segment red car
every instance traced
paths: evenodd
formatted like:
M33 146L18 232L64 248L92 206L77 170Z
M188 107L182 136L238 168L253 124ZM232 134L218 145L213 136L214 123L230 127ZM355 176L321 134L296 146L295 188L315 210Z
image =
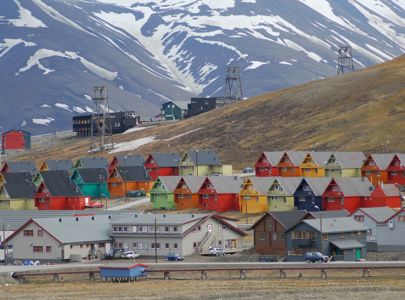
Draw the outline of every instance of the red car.
M90 203L85 207L90 208L103 208L104 206L105 205L99 202L93 202L91 203Z

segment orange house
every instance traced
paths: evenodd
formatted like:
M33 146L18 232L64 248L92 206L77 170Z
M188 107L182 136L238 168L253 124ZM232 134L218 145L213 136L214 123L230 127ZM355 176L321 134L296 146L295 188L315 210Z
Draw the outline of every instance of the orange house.
M195 208L199 208L199 196L198 192L206 177L204 176L183 176L179 182L176 188L173 193L174 195L175 210L181 210Z
M376 186L382 183L388 183L388 168L393 159L395 155L394 153L385 153L381 154L369 154L366 159L361 169L362 177L367 177L372 185Z
M283 177L300 177L301 175L301 171L300 167L302 163L306 157L308 153L309 152L303 151L288 151L284 153L277 166L278 168L278 176Z
M128 167L118 166L113 169L109 175L108 183L108 187L110 194L110 198L122 197L126 197L129 191L140 190L144 191L146 193L150 191L153 185L153 182L145 168L142 166L130 166Z
M309 152L300 166L301 172L301 176L306 177L324 177L325 175L325 166L332 154L332 152Z

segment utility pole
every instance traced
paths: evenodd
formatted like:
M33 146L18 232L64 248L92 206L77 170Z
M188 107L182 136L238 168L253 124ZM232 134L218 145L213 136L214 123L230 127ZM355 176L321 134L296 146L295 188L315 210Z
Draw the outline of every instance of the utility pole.
M344 74L346 69L351 71L354 72L354 66L352 54L352 49L350 45L343 45L345 46L340 46L338 50L338 63L337 67L338 71L338 75Z
M231 67L227 67L226 69L227 71L225 85L225 98L231 99L232 102L243 100L243 92L241 78L240 74L240 70L238 66L235 66Z

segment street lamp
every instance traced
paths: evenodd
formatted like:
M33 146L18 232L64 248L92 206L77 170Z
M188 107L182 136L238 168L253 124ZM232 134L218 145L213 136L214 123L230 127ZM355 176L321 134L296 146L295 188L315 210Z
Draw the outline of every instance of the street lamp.
M322 212L320 208L316 205L315 204L314 208L318 209L320 213L320 236L321 234L320 239L320 252L323 253L322 244L323 237L322 224Z
M198 172L198 154L199 150L197 148L196 153L196 169L197 167L196 172L197 177L199 175Z

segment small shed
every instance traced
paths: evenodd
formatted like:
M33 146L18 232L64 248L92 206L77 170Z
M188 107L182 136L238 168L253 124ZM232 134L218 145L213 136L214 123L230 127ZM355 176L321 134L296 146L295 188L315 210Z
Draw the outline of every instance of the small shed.
M23 130L9 130L11 131L4 132L2 135L2 150L3 152L13 150L18 150L20 151L26 149L30 149L31 147L31 135L30 133Z
M147 265L141 264L135 264L131 265L125 264L110 264L103 266L99 267L100 269L100 275L101 279L105 281L120 282L126 281L127 282L131 281L132 282L138 279L142 278L146 278L147 274L147 269L148 269Z

